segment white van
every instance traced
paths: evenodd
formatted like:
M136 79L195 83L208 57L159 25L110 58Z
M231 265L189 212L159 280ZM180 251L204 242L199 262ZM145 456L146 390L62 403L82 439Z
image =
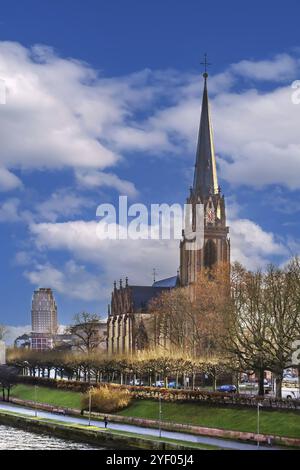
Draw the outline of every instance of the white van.
M296 399L300 399L300 395L299 390L298 388L284 388L286 387L282 388L282 398L285 399L295 400Z

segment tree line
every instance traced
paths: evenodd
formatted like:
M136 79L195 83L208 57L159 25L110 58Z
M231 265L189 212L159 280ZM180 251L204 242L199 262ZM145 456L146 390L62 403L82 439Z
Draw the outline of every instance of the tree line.
M202 374L209 378L215 391L219 377L229 372L236 373L235 365L216 356L195 358L184 354L180 351L174 351L170 354L150 350L131 356L109 356L103 352L91 353L71 353L51 351L38 352L30 350L10 349L7 355L8 363L20 368L24 375L29 375L33 377L54 378L52 379L66 378L70 380L88 382L113 382L121 384L134 384L143 382L150 386L160 379L166 387L170 378L174 378L177 386L183 386L187 384L186 378L190 378L190 387L195 388L196 374Z
M300 264L298 258L293 258L284 268L271 265L264 271L258 270L251 273L238 263L228 266L219 264L212 269L200 271L195 285L184 288L178 288L163 292L160 296L154 299L150 305L153 341L149 349L129 356L109 356L95 347L94 320L82 322L85 326L79 329L81 352L63 352L53 351L37 353L33 351L11 350L8 355L9 363L16 365L31 375L50 377L52 370L55 378L66 377L71 380L100 381L127 383L141 377L148 377L148 385L162 377L165 383L171 375L184 385L186 376L191 378L191 386L194 386L197 373L211 378L215 390L217 379L221 374L230 373L237 385L240 373L256 374L259 380L259 394L264 395L264 375L266 371L272 372L276 380L276 396L280 399L284 368L292 366L299 368L300 308Z
M284 369L291 366L299 368L300 358L300 264L298 258L294 258L284 267L269 265L265 271L250 272L237 262L231 266L218 265L212 269L200 272L196 283L192 287L175 289L164 293L152 302L151 308L153 315L153 329L157 345L162 345L167 336L169 347L178 348L195 356L209 357L210 353L225 358L231 364L236 364L236 369L246 372L254 372L259 380L259 394L264 395L264 377L265 371L273 372L276 382L276 396L280 399Z

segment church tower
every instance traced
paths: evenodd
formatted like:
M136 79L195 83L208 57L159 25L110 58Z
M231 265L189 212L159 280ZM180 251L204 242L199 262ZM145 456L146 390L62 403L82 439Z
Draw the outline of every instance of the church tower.
M204 230L204 242L202 246L196 249L191 249L191 244L184 230L183 237L180 243L180 282L182 286L188 286L196 281L197 274L201 269L210 268L217 263L230 263L230 241L228 237L229 229L226 225L226 220L225 201L218 183L212 128L211 122L208 96L207 83L208 75L205 70L204 76L204 85L201 114L196 155L196 160L193 185L190 189L190 194L187 199L186 203L191 205L192 209L192 222L193 232L196 228L196 208L197 204L203 204ZM205 58L205 66L208 65Z

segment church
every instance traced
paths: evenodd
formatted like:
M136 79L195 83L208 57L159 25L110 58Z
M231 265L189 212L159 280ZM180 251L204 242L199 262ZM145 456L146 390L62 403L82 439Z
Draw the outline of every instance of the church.
M108 354L130 354L156 345L151 326L151 314L148 310L149 302L164 291L181 287L191 287L197 278L197 273L206 268L210 268L217 263L230 263L230 248L229 229L226 224L226 212L224 195L222 195L218 180L208 94L208 75L206 71L203 75L204 83L194 174L193 186L190 188L186 203L191 205L193 214L192 225L195 232L195 208L197 204L203 204L204 212L204 244L198 249L189 249L190 241L183 230L179 249L180 261L180 267L176 276L154 282L151 286L143 286L131 285L126 277L124 286L121 279L118 287L115 281L112 295L107 324L107 346Z

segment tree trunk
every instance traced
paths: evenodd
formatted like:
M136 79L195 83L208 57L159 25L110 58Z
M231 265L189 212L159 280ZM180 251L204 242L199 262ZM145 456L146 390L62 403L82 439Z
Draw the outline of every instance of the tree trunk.
M278 374L277 376L276 374L275 382L276 398L282 399L282 381L283 379L282 374Z
M258 395L260 396L264 396L264 370L262 369L261 368L258 372L258 382Z
M213 376L213 391L215 392L217 389L217 376L215 373Z
M234 375L234 383L236 386L237 393L239 393L239 374L240 373L236 372L232 375Z

